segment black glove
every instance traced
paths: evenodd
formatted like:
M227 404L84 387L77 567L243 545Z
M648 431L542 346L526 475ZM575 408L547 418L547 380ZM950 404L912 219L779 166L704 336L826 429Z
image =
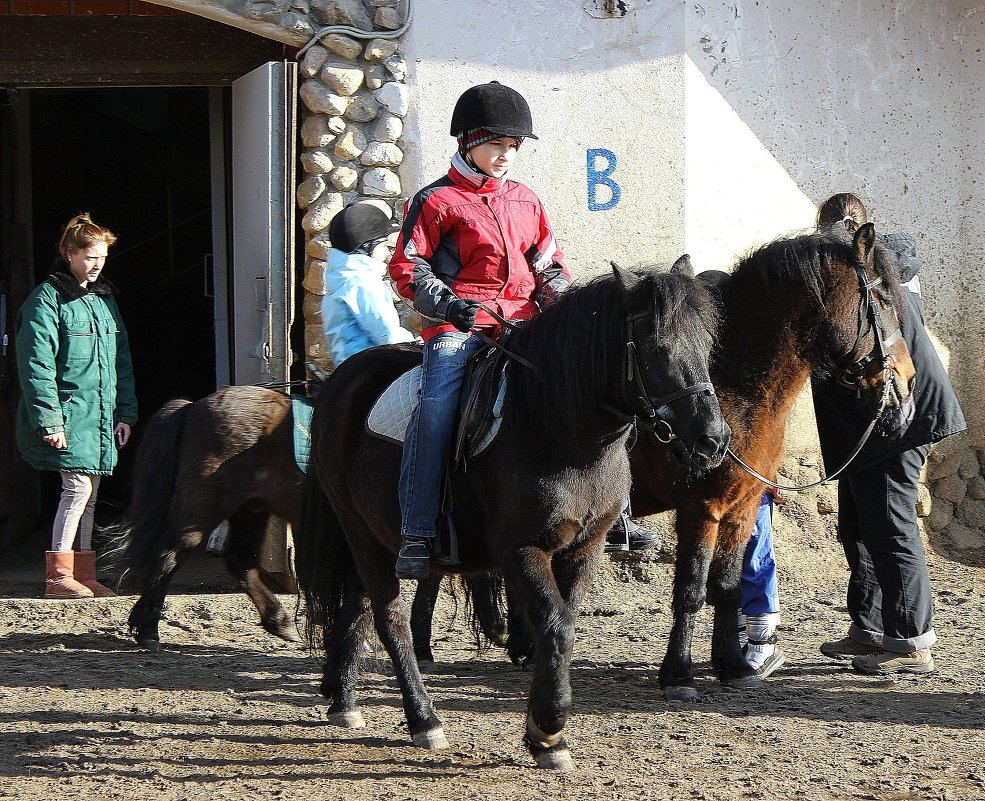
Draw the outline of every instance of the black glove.
M471 330L475 322L479 305L478 302L470 299L463 299L455 298L449 302L446 315L447 322L448 322L460 331L467 333Z

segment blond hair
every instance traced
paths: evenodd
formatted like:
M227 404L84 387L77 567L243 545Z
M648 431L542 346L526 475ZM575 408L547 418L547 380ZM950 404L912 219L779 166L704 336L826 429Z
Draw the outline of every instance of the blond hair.
M107 229L94 223L89 213L81 213L72 218L67 224L62 233L57 246L61 257L68 262L70 254L83 250L95 243L104 242L109 246L113 245L117 240L117 236Z

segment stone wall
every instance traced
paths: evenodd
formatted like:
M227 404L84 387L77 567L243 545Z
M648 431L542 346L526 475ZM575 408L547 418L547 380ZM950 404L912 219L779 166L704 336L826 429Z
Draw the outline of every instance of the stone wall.
M321 319L321 301L326 291L324 274L329 247L328 226L335 214L351 202L364 201L376 204L399 220L402 210L402 186L397 170L404 158L399 143L408 109L407 65L397 40L378 38L363 40L332 32L306 51L299 64L302 111L301 139L303 149L300 157L303 177L297 189L297 201L304 214L301 224L306 236L304 277L305 359L328 371L332 365ZM320 19L363 29L399 29L401 22L396 0L374 0L351 2L319 2ZM418 324L412 319L404 321L411 328Z

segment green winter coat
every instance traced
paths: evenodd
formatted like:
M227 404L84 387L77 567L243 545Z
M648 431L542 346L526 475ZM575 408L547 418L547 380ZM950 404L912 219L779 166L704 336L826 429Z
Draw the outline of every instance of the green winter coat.
M131 357L126 333L114 295L116 290L108 281L98 280L83 288L64 268L55 271L31 293L19 311L16 326L16 352L21 394L17 415L17 444L24 459L36 469L102 475L110 475L118 460L113 428L119 422L135 425L137 412ZM44 442L41 435L65 431L68 447L58 450Z

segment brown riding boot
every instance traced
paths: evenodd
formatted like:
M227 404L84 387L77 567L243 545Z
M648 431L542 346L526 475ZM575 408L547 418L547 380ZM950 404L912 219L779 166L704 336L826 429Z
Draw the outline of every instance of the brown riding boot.
M74 575L75 551L47 551L46 556L46 581L44 598L87 598L95 596L93 591L75 579Z
M93 592L94 597L116 597L116 593L96 580L95 567L96 554L94 550L75 552L75 579Z

